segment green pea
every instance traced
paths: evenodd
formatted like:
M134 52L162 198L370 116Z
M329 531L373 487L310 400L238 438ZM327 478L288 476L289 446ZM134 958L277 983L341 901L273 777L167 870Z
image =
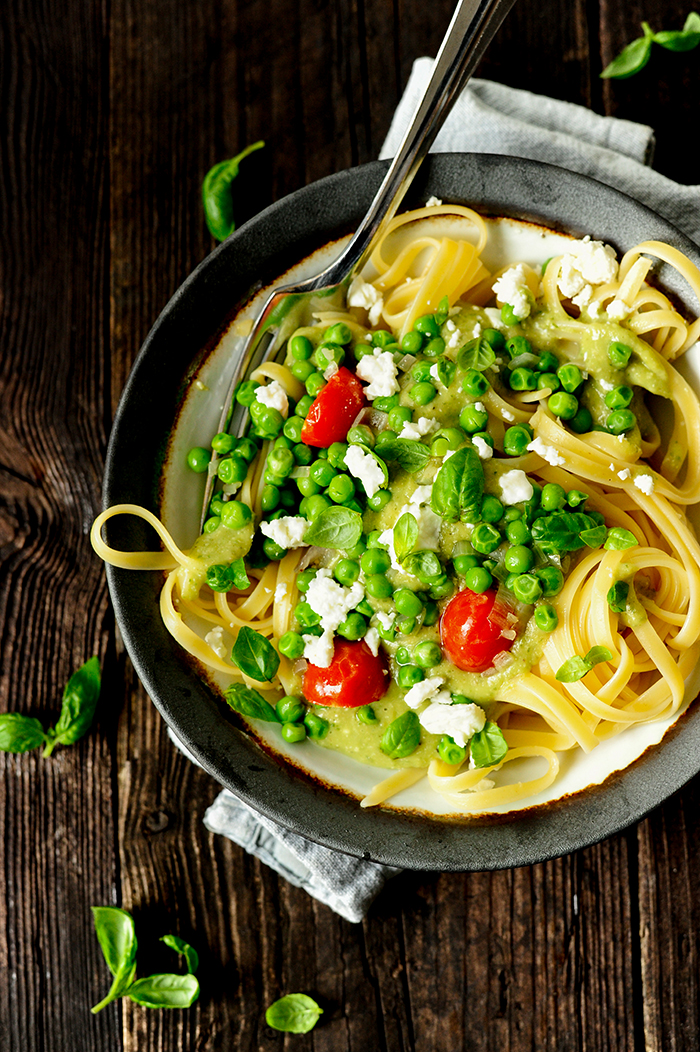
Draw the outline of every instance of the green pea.
M282 698L276 703L275 708L277 715L282 723L296 723L303 720L306 713L306 706L300 697L291 695ZM301 641L303 651L304 644L299 635L298 637ZM286 633L286 635L298 635L295 633ZM280 650L282 640L284 636L280 640Z
M508 548L505 553L504 562L506 568L509 572L519 574L527 574L532 568L534 564L534 555L531 549L524 545L513 545Z
M578 410L574 417L569 422L569 426L571 430L578 434L586 433L592 430L593 426L593 420L592 415L588 409L584 406L580 405Z
M514 506L510 506L506 508L504 515L504 519L506 523L510 523L522 518L522 510Z
M424 381L430 378L431 363L427 361L421 361L412 367L410 374L411 378L418 382Z
M608 357L611 364L614 368L623 369L628 365L632 352L632 348L618 341L613 341L608 348Z
M388 413L394 408L399 405L399 395L390 395L392 396L387 396L375 398L373 402L373 408Z
M536 575L540 582L542 587L542 594L546 597L551 597L557 594L562 589L564 582L564 575L560 568L555 566L546 566L536 570Z
M517 335L506 340L505 346L512 359L522 354L531 354L533 350L531 343L525 336Z
M502 539L500 532L492 523L480 523L473 530L470 538L471 544L475 551L481 554L489 554L498 548Z
M567 502L570 507L575 508L586 502L589 495L577 490L572 490L567 493Z
M634 395L633 389L626 385L621 385L608 392L605 397L605 403L608 408L615 410L627 408L630 404Z
M396 663L400 665L412 664L410 650L405 646L399 646L394 655Z
M378 489L372 496L367 498L367 507L374 511L381 511L392 500L392 494L390 490L386 489Z
M305 740L307 733L305 725L302 723L287 722L282 724L281 731L281 736L286 743L296 743Z
M291 449L283 448L275 448L269 453L267 461L268 469L277 475L282 478L287 478L295 467L296 462Z
M303 335L299 334L291 338L288 345L292 357L297 361L308 360L311 356L313 352L313 345L309 339Z
M423 354L429 358L434 358L442 356L445 351L445 340L440 336L435 336L428 340L423 349Z
M240 529L249 523L252 518L252 509L245 503L238 500L230 500L224 504L221 514L221 520L224 526L230 529Z
M474 442L477 438L491 447L491 449L494 449L494 439L489 433L484 431L472 433L472 442Z
M547 483L542 487L541 498L541 507L548 511L554 511L563 508L567 501L567 492L559 484Z
M536 366L537 370L543 373L556 373L559 366L559 360L552 352L546 351L540 355L539 360Z
M331 464L326 460L318 460L310 466L309 477L322 488L329 486L331 481L336 477L337 473Z
M328 462L337 470L341 470L345 469L345 463L344 458L348 448L347 443L341 442L333 442L328 450Z
M332 501L338 504L343 504L354 496L355 492L355 485L349 475L345 474L336 474L329 484L327 492Z
M509 377L509 383L511 390L518 391L531 391L537 389L537 377L535 373L532 369L521 366L511 370Z
M298 633L291 630L284 633L280 638L278 644L278 648L281 654L292 660L300 658L303 654L305 646L302 636ZM278 714L283 721L297 718L288 716L283 717L280 712L279 707L282 702L277 702L277 708ZM285 702L293 699L282 699ZM296 698L292 700L299 701ZM302 715L304 710L302 706Z
M537 379L537 390L549 389L551 392L555 392L559 390L561 385L558 378L555 373L540 373Z
M371 428L365 425L351 427L347 434L347 442L350 444L360 444L372 448L375 443L375 435Z
M427 405L436 397L437 391L433 384L428 382L420 382L411 387L408 392L409 397L418 405Z
M375 452L380 455L383 449L394 441L398 437L396 431L388 428L379 432L376 438L375 445Z
M249 409L252 420L262 434L266 437L277 437L281 431L284 423L284 418L278 410L272 407L267 406L260 402L254 400Z
M301 626L305 628L319 625L322 617L312 608L308 602L302 601L296 607L294 611L294 617Z
M438 755L443 762L451 766L456 766L462 763L466 757L466 749L456 744L453 738L448 735L442 735L437 748Z
M240 438L236 444L235 451L236 453L250 463L254 459L258 452L258 444L251 438L247 436Z
M516 598L521 602L529 604L535 602L542 594L542 587L538 578L530 573L520 573L516 577L512 584L512 591Z
M317 740L325 738L329 730L329 723L324 719L313 712L307 712L304 720L304 724L309 738Z
M491 523L498 523L503 516L504 507L500 500L491 495L487 495L483 498L481 510L481 517L483 521Z
M479 558L477 556L470 554L464 554L453 557L453 565L455 572L462 576L463 576L470 570L481 565Z
M295 444L301 443L301 434L303 426L303 422L299 416L291 415L285 422L283 426L283 435Z
M368 626L364 617L360 614L356 612L351 612L346 619L339 624L336 630L338 634L344 638L352 641L361 639L365 636Z
M209 514L212 515L220 516L221 510L223 509L225 502L216 495L211 501L209 505Z
M366 544L367 549L372 548L380 548L386 551L387 546L381 539L382 531L378 530L373 530L367 535Z
M310 497L319 493L322 487L310 475L300 477L295 480L298 490L303 497Z
M431 442L431 451L434 455L443 455L449 450L456 450L462 446L466 438L465 432L459 427L450 427L448 428L441 428L436 434ZM433 452L433 446L437 446L444 451L440 454Z
M534 615L535 624L541 631L550 632L554 630L558 625L558 614L554 607L550 604L541 604L536 607Z
M372 598L379 599L387 599L393 594L393 586L387 577L381 573L377 573L367 576L365 583L365 593Z
M290 370L295 379L305 384L308 379L317 369L311 361L297 361L292 363Z
M516 314L511 304L504 304L501 308L501 319L504 324L508 326L512 326L519 325L521 320L519 315Z
M280 561L286 553L286 549L277 544L273 539L268 537L263 542L263 550L265 554L270 561Z
M579 405L578 400L573 394L565 392L557 392L548 398L548 407L554 416L559 417L564 420L569 420L573 419L578 411Z
M409 688L424 680L424 673L421 668L414 664L408 664L400 667L398 673L398 683L400 687Z
M452 595L455 589L454 583L445 575L442 575L439 579L433 582L430 586L428 594L432 600L440 600L445 599Z
M466 588L475 593L480 594L488 590L493 585L493 577L489 570L482 566L478 566L467 571L464 576L464 581Z
M321 493L318 493L307 496L303 513L309 522L314 522L319 516L331 503L325 495Z
M415 355L421 351L423 344L424 338L421 333L414 330L407 333L402 337L400 344L401 350L408 354Z
M212 450L221 456L225 456L231 452L236 444L235 438L226 432L220 432L213 437L211 443Z
M572 363L566 363L559 367L557 371L557 376L565 392L574 393L583 382L583 375L579 367Z
M411 617L415 617L423 610L423 604L417 593L408 588L399 588L393 593L393 597L396 608L399 613Z
M424 608L423 625L429 627L437 623L439 619L439 609L436 603L430 599L426 599L424 602Z
M211 452L207 449L203 447L192 447L187 454L187 462L188 466L193 472L200 473L207 471L211 458Z
M297 589L303 594L307 591L310 584L315 578L317 574L316 570L308 569L303 571L302 571L297 575L296 580Z
M503 350L506 344L505 337L500 331L494 328L487 328L482 331L481 337L498 353Z
M395 629L400 633L406 635L413 633L415 631L417 622L415 617L404 615L397 617L395 624Z
M331 364L340 365L345 361L345 352L343 348L337 345L323 344L316 349L315 358L318 369L325 371Z
M283 488L280 492L280 503L283 508L288 510L293 508L296 509L298 500L298 495L291 489Z
M440 646L436 643L432 641L424 641L416 646L413 652L413 657L415 664L424 669L430 669L439 665L442 660L442 654Z
M303 396L298 401L293 413L303 419L307 416L312 404L313 404L314 398L308 394Z
M372 333L372 344L376 347L384 348L396 342L393 334L387 330L378 330Z
M476 369L469 369L465 374L462 381L462 390L469 395L476 397L483 396L489 389L491 385L483 373Z
M511 456L522 456L527 452L527 448L532 439L530 430L524 425L518 424L507 428L504 435L504 452Z
M278 506L280 502L280 491L278 487L271 485L265 485L261 494L261 508L263 512L270 512L275 510Z
M358 707L355 711L356 718L361 724L369 726L376 724L379 721L374 710L371 705Z
M204 522L203 529L203 533L211 533L215 531L221 523L220 516L216 515L210 517Z
M433 314L429 314L419 317L415 322L413 328L422 334L431 337L435 337L439 335L439 327Z
M366 617L371 618L374 614L374 609L365 597L361 602L357 604L356 611Z
M324 343L332 343L345 346L351 343L353 339L353 334L351 328L345 323L339 322L332 325L324 332L323 339Z
M352 585L358 578L360 573L360 566L358 562L351 559L343 558L337 562L333 570L335 579L342 585L348 587Z
M311 373L305 382L305 387L308 394L314 398L317 396L326 384L326 382L321 372L316 371Z
M606 425L609 432L615 435L623 434L633 429L637 422L635 414L630 409L620 409L611 413L607 418Z
M530 529L524 520L520 518L507 523L505 532L508 540L513 545L522 545L529 544L532 538Z
M247 380L240 383L236 390L236 400L239 404L250 407L256 401L256 389L261 385L254 381Z
M467 405L461 411L459 417L459 423L461 428L469 434L482 431L486 426L488 422L488 412L484 409L478 409L476 405Z

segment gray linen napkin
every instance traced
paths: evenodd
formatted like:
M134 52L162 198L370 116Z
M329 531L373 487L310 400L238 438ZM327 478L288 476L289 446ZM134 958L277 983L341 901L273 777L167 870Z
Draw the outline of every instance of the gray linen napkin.
M478 79L471 82L455 106L432 148L437 152L463 151L508 154L552 163L609 183L655 209L696 241L700 241L700 186L682 186L649 169L655 140L652 128L615 118L602 117L578 106ZM203 817L207 829L222 834L350 921L360 922L387 879L400 870L357 859L309 842L249 809L227 790L223 790ZM418 58L380 154L383 159L394 155L431 71L433 59ZM170 732L173 742L192 759L174 735Z

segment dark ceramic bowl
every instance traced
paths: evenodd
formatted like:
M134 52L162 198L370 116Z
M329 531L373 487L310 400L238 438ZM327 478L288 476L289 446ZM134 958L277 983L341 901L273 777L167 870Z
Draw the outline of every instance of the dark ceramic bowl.
M515 815L446 820L401 811L361 810L355 798L329 787L261 748L196 672L162 624L157 607L162 575L108 569L109 585L120 629L138 674L163 717L204 768L250 806L306 838L353 855L407 868L443 870L491 869L529 864L570 852L615 833L659 805L700 769L700 709L694 704L663 737L628 768L597 786L541 807L525 809ZM129 501L157 511L161 469L168 440L188 378L229 319L255 289L275 281L285 270L323 245L350 232L367 209L387 166L379 162L329 177L278 202L237 231L193 272L158 318L136 362L119 407L108 451L104 493L105 506ZM431 156L423 166L404 204L412 208L434 194L448 202L462 202L488 214L527 220L579 236L586 234L612 244L620 253L640 241L654 238L672 243L698 263L698 249L654 212L607 186L550 166L508 157L448 154ZM130 517L110 522L107 536L111 544L128 550L153 548L153 534L142 521ZM695 314L700 312L675 273L662 267L659 280Z

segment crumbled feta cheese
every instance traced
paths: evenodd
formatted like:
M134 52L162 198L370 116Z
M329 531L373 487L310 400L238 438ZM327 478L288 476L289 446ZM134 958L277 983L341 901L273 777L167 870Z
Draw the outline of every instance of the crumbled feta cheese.
M331 570L327 568L320 568L308 587L305 598L311 607L321 618L321 626L324 631L334 632L340 623L345 620L350 611L354 609L364 596L364 585L357 580L351 587L345 587L333 579Z
M606 310L609 318L614 321L622 321L630 315L632 308L627 305L622 299L614 299L607 305Z
M395 615L381 611L377 611L374 616L383 630L388 631L392 628L395 620Z
M205 635L204 640L209 646L221 659L225 659L228 655L228 648L224 642L223 635L223 628L220 626L216 626L210 632Z
M269 522L263 520L260 524L260 530L265 536L270 538L282 548L289 549L305 546L303 538L309 526L308 520L300 516L283 516Z
M534 491L532 485L524 471L520 469L512 469L501 475L499 481L503 503L507 505L511 505L523 501L527 501L531 499Z
M559 289L565 297L571 298L582 292L586 284L598 285L613 281L617 274L618 266L614 248L599 241L592 241L589 236L582 240L573 242L562 259L558 283Z
M367 645L374 656L377 657L380 643L380 637L378 631L375 627L370 627L367 631L364 637L364 641Z
M474 326L473 333L473 338L477 338L481 336L482 332L482 327L480 323L476 322Z
M419 440L426 435L431 433L439 428L439 421L426 417L420 417L415 421L410 421L404 422L402 429L398 437Z
M361 482L368 497L372 497L381 487L385 481L384 472L377 460L372 454L366 452L358 445L351 444L346 451L344 459L346 468L350 474Z
M437 197L433 195L428 199L426 203L426 207L434 207L441 206L443 202Z
M631 478L631 472L629 468L625 468L617 473L620 480L625 481Z
M457 328L451 335L448 340L446 345L449 349L453 349L458 348L463 338L461 331Z
M322 668L328 668L333 660L334 652L334 636L333 631L326 631L320 636L315 636L310 634L302 635L305 646L303 656L309 663Z
M481 401L478 401L474 403L473 407L476 411L481 412L487 412L487 411L485 407Z
M533 441L528 444L527 449L536 453L552 466L561 466L566 463L565 459L558 451L555 447L546 444L541 437L537 436Z
M472 435L472 442L481 460L487 460L493 457L493 450L490 444L484 439L477 435Z
M448 319L445 324L447 331L452 332L456 331L457 327L455 323L452 319Z
M601 378L597 381L602 390L609 392L615 389L615 384L606 380Z
M649 497L654 492L655 484L653 477L647 473L642 473L635 476L633 481L636 488Z
M515 416L510 411L505 408L501 408L501 414L504 419L509 422L513 422L515 420Z
M437 363L433 363L430 368L430 375L435 385L445 386L440 378L439 374L438 365Z
M485 308L484 311L492 327L500 330L506 327L501 317L500 309L491 307L492 308Z
M278 381L274 380L264 386L260 386L255 389L255 397L258 402L266 406L277 410L286 418L288 414L289 406L287 394L283 386Z
M588 305L593 295L593 289L590 284L586 284L577 295L572 297L572 303L582 309Z
M404 699L409 708L415 709L427 699L433 699L440 695L446 694L448 699L444 704L450 704L451 698L449 693L440 689L444 681L443 677L436 676L429 677L410 688L407 692Z
M432 484L424 484L416 487L411 498L411 503L419 505L424 505L430 503L432 492Z
M458 746L465 747L474 734L482 731L486 721L486 716L483 708L473 703L465 704L440 704L436 699L419 715L419 721L426 731L435 734L448 734Z
M511 267L502 274L493 285L493 291L499 303L510 305L516 317L521 320L527 318L531 311L531 301L524 264L520 263L515 266Z
M274 602L276 603L280 602L288 596L288 592L286 584L282 582L277 584L274 595Z
M347 303L349 307L359 307L368 311L370 323L375 326L379 321L384 304L380 291L373 285L365 281L358 275L353 279L348 290Z
M391 351L383 351L377 347L372 355L364 355L357 364L356 375L370 385L365 390L366 396L371 400L381 397L389 397L399 391L399 385L397 380L398 370Z

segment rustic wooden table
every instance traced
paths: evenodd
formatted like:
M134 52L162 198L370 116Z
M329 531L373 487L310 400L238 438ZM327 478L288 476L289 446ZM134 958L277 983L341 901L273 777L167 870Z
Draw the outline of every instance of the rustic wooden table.
M405 0L63 0L9 0L1 8L0 263L2 270L0 589L2 710L54 718L66 677L93 652L103 661L104 689L94 729L80 743L43 760L38 752L0 756L0 1048L13 1052L161 1052L291 1049L440 1052L444 1050L696 1050L700 1045L699 1005L700 850L694 826L700 800L698 779L636 827L587 850L528 869L478 874L406 873L395 880L361 925L348 924L201 824L218 785L176 753L122 650L107 595L103 567L92 554L87 533L100 504L102 468L111 419L134 357L153 320L181 281L213 247L202 220L198 190L207 167L261 137L268 143L243 196L249 215L313 179L376 157L415 57L436 52L454 2L410 3ZM700 52L655 54L645 71L629 81L600 81L598 72L649 18L655 28L681 28L688 10L675 0L617 5L604 0L520 0L488 53L480 75L652 125L657 132L656 168L681 182L698 181L694 139L700 83ZM92 1017L88 1007L105 994L109 979L92 927L90 905L121 903L136 916L144 968L157 963L156 936L176 930L200 949L202 998L188 1011L149 1011L125 1002ZM323 1001L323 1023L307 1037L286 1037L265 1027L264 1007L282 992L304 990Z

